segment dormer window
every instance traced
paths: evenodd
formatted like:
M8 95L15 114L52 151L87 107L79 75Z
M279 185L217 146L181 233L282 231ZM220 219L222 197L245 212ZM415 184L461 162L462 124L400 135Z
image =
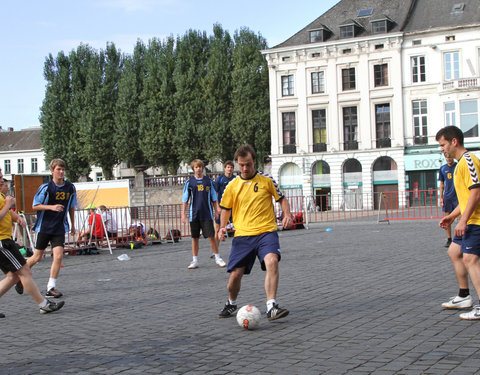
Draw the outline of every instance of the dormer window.
M340 29L340 38L351 38L355 36L355 34L354 25L349 25L345 26L341 26Z
M340 30L340 38L343 39L348 38L352 38L356 36L360 33L363 28L360 24L353 20L348 20L339 26Z
M331 34L331 32L326 26L322 25L320 26L323 26L319 28L314 30L310 30L309 33L310 39L310 43L323 42L327 40Z
M371 22L372 30L372 34L378 34L387 33L392 27L394 23L389 17L385 16L380 16L382 17L369 21Z

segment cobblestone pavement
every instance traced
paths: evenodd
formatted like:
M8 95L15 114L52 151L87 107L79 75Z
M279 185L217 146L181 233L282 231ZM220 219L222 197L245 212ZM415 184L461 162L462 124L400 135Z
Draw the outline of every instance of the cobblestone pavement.
M457 286L444 246L444 232L437 227L438 220L380 223L366 221L314 224L310 229L280 232L283 259L280 264L279 304L291 310L288 317L270 323L264 315L257 330L248 331L238 326L235 319L217 319L226 298L227 273L212 262L208 240L200 240L200 269L187 270L191 257L190 239L184 239L177 244L165 243L136 250L116 249L113 256L106 251L99 255L65 257L57 288L64 293L65 307L57 313L41 315L29 295L18 296L13 289L0 299L0 310L8 316L0 321L2 333L0 355L0 374L325 374L471 374L480 372L480 323L459 320L458 311L442 310L440 304L457 293ZM239 301L240 305L253 304L265 311L264 276L257 263L251 275L244 277ZM34 278L42 289L46 286L51 259L47 257L33 269ZM226 261L231 241L230 237L219 249ZM118 261L117 256L125 252L132 257L130 261Z

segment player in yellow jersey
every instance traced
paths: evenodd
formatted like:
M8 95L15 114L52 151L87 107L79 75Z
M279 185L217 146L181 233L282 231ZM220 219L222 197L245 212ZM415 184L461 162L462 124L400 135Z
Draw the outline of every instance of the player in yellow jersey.
M454 182L459 204L453 212L443 218L438 225L443 228L447 228L461 214L459 221L454 230L454 238L448 252L452 262L460 289L460 294L441 306L448 308L464 308L471 307L473 300L469 293L468 280L469 275L478 297L480 293L480 265L479 261L480 251L480 183L479 179L480 173L480 162L478 158L466 150L464 146L464 138L462 130L454 126L447 126L438 131L436 138L446 158L455 158L458 162L454 172ZM480 320L480 303L469 312L460 314L460 318L466 320Z
M220 204L221 209L220 228L218 232L218 239L224 242L226 231L225 227L232 213L235 232L227 269L230 275L227 287L228 295L228 300L219 315L220 319L233 316L237 309L237 299L240 289L243 275L249 274L257 256L260 262L262 270L266 271L265 282L265 287L267 302L267 319L273 320L288 316L289 310L280 308L276 300L276 296L279 278L278 263L281 259L280 248L275 215L272 198L279 202L284 213L282 223L283 227L289 229L292 225L289 202L282 194L273 178L257 171L255 167L256 159L256 153L252 146L245 144L236 151L234 158L240 167L241 174L227 185Z

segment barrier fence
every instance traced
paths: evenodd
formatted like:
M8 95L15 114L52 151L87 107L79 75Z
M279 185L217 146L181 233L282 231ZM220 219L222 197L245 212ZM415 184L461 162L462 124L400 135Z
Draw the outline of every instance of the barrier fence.
M442 217L442 210L439 204L439 190L432 189L428 190L395 191L372 193L347 193L342 195L298 196L289 196L288 199L295 229L306 227L311 223L344 220L351 220L369 217L378 221L425 219L438 219ZM89 236L85 238L78 238L78 234L89 227L88 220L90 214L88 210L76 210L75 215L75 223L76 235L66 234L66 251L73 251L94 242L97 247L102 249L123 246L127 247L133 243L176 242L181 238L190 236L190 224L181 222L182 204L167 204L150 206L109 208L109 211L116 224L114 230L103 238L96 238ZM25 233L16 228L16 236L24 245L33 247ZM275 203L275 216L281 229L283 214L280 203ZM34 214L25 216L29 229L33 226L36 216ZM105 233L107 228L104 224L100 223Z

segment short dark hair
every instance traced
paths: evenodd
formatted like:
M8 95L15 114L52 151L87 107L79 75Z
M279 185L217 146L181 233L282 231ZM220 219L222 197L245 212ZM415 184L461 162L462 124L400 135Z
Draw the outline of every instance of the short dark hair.
M251 155L253 160L256 161L256 153L254 149L251 145L247 144L244 144L237 149L234 156L234 160L237 161L238 161L238 157L245 157L249 154Z
M438 131L436 135L436 139L438 142L442 136L446 141L451 142L455 137L460 145L463 146L464 142L464 137L463 133L461 129L455 126L446 126Z
M234 164L232 160L228 160L224 162L223 166L224 168L228 165L232 166L233 168L234 166Z

